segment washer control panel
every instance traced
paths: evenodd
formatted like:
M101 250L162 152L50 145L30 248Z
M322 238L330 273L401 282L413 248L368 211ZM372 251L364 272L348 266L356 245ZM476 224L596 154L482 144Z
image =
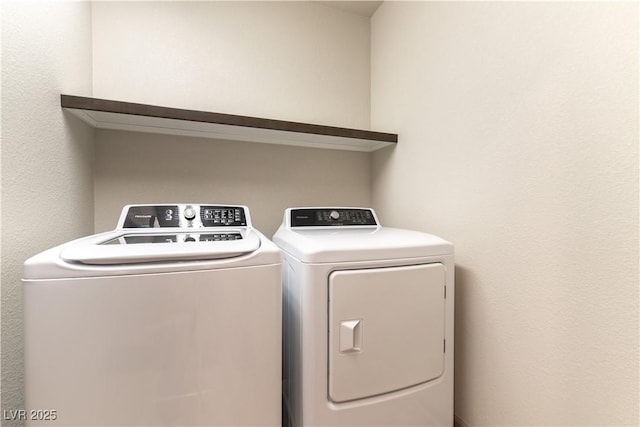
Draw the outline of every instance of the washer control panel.
M372 209L364 208L330 208L325 207L321 208L294 208L290 210L290 223L291 227L314 227L337 226L379 226L375 214Z
M245 227L250 226L249 221L248 209L244 206L229 205L174 204L176 205L129 205L124 208L117 228L131 229L154 228L199 228L222 227Z

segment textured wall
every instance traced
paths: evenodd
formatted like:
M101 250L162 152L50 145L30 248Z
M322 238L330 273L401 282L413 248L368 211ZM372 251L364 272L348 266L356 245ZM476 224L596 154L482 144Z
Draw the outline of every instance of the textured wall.
M89 3L9 0L2 2L2 266L2 410L23 409L22 294L21 281L23 260L42 250L84 234L91 234L93 227L93 182L92 175L93 133L76 119L63 113L59 105L59 93L64 92L87 94L91 92L91 16Z
M96 196L95 209L96 231L106 231L114 228L123 205L130 203L155 203L178 202L247 204L250 209L254 226L269 236L273 235L281 221L284 209L289 206L328 205L369 205L370 154L366 153L305 148L231 141L217 141L195 138L176 138L172 136L110 131L98 131L96 137L95 192Z
M386 224L410 226L444 236L456 245L457 274L456 309L456 414L468 426L573 426L638 425L638 230L638 2L385 2L372 19L372 127L399 131L399 147L374 154L372 200Z
M93 5L94 96L170 106L348 127L369 128L369 18L311 3L291 2L98 2ZM129 203L204 202L247 203L256 225L269 236L281 221L284 208L304 204L370 204L370 154L217 141L191 138L101 131L98 138L95 183L96 231L112 229L123 205Z
M161 105L341 126L367 128L369 124L369 19L311 2L260 1L256 2L217 1L213 2L96 2L93 10L94 96Z

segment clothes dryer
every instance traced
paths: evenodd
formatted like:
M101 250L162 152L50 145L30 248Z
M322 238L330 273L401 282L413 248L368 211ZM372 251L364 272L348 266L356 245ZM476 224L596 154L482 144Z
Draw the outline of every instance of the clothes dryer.
M276 246L252 226L249 210L245 206L201 204L126 205L115 230L79 239L48 250L27 260L24 267L25 396L27 425L138 425L281 426L281 305L280 254Z
M373 209L318 207L286 209L282 224L272 239L282 249L283 299L283 382L284 424L296 426L407 426L412 425L453 426L454 261L452 244L436 236L416 231L381 227Z

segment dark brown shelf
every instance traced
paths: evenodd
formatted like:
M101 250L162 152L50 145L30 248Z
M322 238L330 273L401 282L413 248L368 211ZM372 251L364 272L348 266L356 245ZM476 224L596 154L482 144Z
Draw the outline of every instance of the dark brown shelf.
M398 140L397 134L270 119L175 108L85 97L61 94L61 106L96 128L124 130L245 141L360 151L374 151L380 148L396 144Z

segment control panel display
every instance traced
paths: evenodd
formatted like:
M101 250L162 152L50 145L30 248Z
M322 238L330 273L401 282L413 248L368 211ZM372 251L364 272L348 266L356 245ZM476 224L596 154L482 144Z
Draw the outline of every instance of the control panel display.
M244 209L237 207L213 206L201 206L201 218L203 226L207 227L218 226L246 226L246 219Z
M333 208L319 208L315 209L292 209L290 221L292 227L307 227L330 226L373 226L378 225L373 214L371 209L355 209Z

